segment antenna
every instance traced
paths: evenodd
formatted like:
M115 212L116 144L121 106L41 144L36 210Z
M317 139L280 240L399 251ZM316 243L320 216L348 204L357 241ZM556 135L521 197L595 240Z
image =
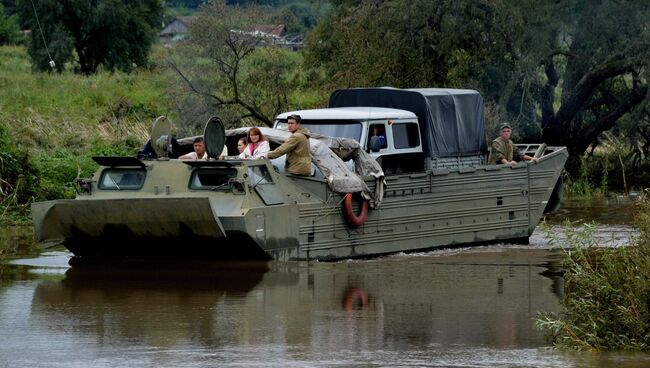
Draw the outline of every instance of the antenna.
M56 65L54 61L51 56L51 55L47 46L47 43L44 37L44 35L41 27L36 8L33 1L34 0L30 0L30 1L32 5L35 16L37 23L45 48L47 54L49 59L49 65L53 71Z

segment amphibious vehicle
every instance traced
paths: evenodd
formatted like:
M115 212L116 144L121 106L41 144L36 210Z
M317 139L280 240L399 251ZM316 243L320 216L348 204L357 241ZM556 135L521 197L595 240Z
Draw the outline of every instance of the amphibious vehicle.
M207 122L204 135L210 159L202 161L182 161L171 157L192 144L191 138L172 143L169 121L160 117L154 125L150 142L156 157L94 157L100 167L93 177L79 181L80 191L75 199L43 202L32 204L33 223L39 242L61 243L78 257L323 260L370 256L451 246L504 242L526 242L545 212L556 209L561 199L561 173L568 154L566 148L534 144L520 145L520 150L538 158L537 163L523 162L513 165L488 165L482 99L479 93L473 90L372 88L335 91L330 100L330 108L287 112L278 116L274 128L261 128L274 149L290 134L285 128L288 114L300 114L303 126L312 131L311 144L313 176L298 176L284 173L282 159L241 160L236 157L236 140L246 134L247 128L225 131L218 117ZM217 159L225 144L231 156Z

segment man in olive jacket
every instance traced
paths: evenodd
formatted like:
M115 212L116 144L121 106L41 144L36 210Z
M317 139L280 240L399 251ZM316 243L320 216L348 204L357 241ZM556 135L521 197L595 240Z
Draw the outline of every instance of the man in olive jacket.
M309 139L310 135L309 131L301 127L301 117L298 115L290 115L287 120L288 129L292 134L283 144L274 150L267 153L266 157L270 159L276 158L286 154L285 168L285 172L296 175L311 176L311 160Z
M503 123L500 129L500 136L493 140L491 144L491 148L488 160L488 164L492 165L497 164L514 164L517 162L512 160L516 156L519 160L523 160L537 162L537 158L522 154L520 152L510 139L512 130L509 124Z

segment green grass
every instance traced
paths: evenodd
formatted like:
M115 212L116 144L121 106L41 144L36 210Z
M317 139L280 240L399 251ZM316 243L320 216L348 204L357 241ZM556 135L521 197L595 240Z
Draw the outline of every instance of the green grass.
M144 69L131 74L101 72L95 75L85 76L68 73L57 74L32 72L27 53L23 47L15 46L2 46L0 50L0 119L10 124L12 137L18 144L32 150L63 148L81 152L88 148L91 141L97 137L107 141L117 141L133 135L146 139L146 133L151 123L157 116L170 113L164 90L170 84L163 74Z
M29 221L29 205L32 201L74 197L74 178L90 176L98 167L90 158L95 155L134 155L146 140L153 120L160 115L171 115L166 89L171 85L165 73L157 72L155 64L149 69L143 69L130 74L102 72L89 76L78 75L68 72L62 74L33 72L26 50L23 46L0 46L0 225L21 224Z

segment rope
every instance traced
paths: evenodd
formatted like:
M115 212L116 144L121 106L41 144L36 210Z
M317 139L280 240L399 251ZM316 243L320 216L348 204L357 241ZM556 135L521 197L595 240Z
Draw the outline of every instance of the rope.
M51 56L51 55L47 46L47 43L44 37L44 34L42 30L35 5L33 1L34 0L30 0L30 1L32 5L35 16L39 30L41 36L44 44L45 49L49 59L49 63L50 67L54 70L56 64L55 63Z
M324 208L324 211L319 212L315 220L314 219L314 223L323 219L332 214L340 209L341 205L341 203L345 200L345 196L343 196L339 202L335 206L328 208ZM327 200L323 202L323 204L327 204L327 203L331 197L331 194L329 194Z

